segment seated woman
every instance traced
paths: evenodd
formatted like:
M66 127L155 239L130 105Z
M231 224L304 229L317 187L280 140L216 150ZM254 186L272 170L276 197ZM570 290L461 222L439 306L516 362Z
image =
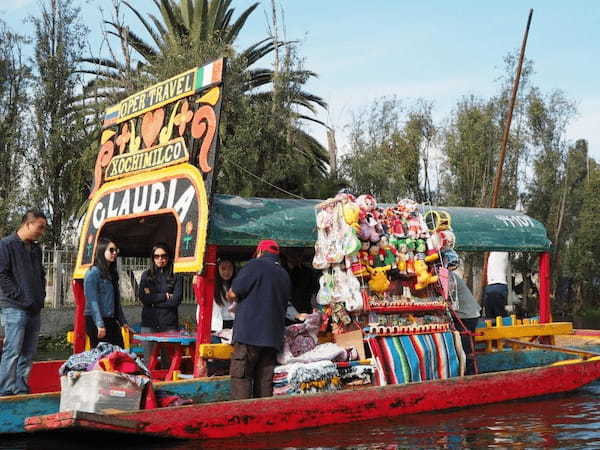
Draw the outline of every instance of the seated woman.
M233 322L235 317L234 308L234 303L227 299L226 294L230 287L236 271L233 262L227 259L218 260L216 283L211 323L211 331L214 333L220 333L224 329L229 330L233 328Z
M142 274L139 286L139 298L143 304L141 329L141 333L149 333L173 331L178 331L179 327L178 314L178 308L182 300L183 288L182 277L173 273L172 255L168 246L163 243L156 243L152 249L150 267ZM154 343L144 343L144 361L148 363Z

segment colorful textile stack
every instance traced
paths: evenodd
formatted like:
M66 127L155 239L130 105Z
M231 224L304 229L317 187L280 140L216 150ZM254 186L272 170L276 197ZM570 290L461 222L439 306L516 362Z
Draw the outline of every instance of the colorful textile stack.
M390 384L401 384L428 380L441 379L463 375L465 366L465 356L458 331L439 333L379 337L369 339L369 345L384 368L386 382Z
M60 367L59 372L60 376L68 374L71 371L86 371L97 370L126 372L124 373L149 375L149 371L141 360L136 354L125 351L121 347L104 342L100 342L96 348L70 356L68 360Z
M273 381L274 389L273 395L283 395L313 393L340 390L340 379L337 367L332 361L319 361L305 364L299 363L294 363L276 367L274 371Z
M374 368L370 360L361 361L341 362L336 363L341 380L343 385L347 385L349 386L356 385L371 384L373 380Z

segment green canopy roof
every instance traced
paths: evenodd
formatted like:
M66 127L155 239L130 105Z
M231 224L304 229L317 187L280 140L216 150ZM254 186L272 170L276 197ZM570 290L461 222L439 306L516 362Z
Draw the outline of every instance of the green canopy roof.
M216 194L213 200L208 242L221 246L254 246L262 239L275 239L282 247L312 247L316 239L315 206L322 200L305 200L258 198L247 198ZM552 246L545 229L540 222L514 210L455 207L437 207L433 209L448 211L451 216L453 229L456 236L456 249L460 251L522 251L539 252L548 251Z

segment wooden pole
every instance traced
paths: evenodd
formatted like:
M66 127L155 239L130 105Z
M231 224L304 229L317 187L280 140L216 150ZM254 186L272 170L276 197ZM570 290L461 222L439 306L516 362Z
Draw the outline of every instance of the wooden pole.
M559 352L570 354L579 355L582 359L586 359L600 356L600 353L571 348L552 345L529 342L521 341L517 339L505 338L499 339L510 344L517 345L524 347L535 348Z
M532 18L533 9L530 9L526 27L523 39L518 63L514 81L502 138L500 153L496 170L490 206L490 208L497 208L498 198L502 178L504 161L506 154L506 150L512 118L521 76L522 68L528 35ZM484 255L482 275L482 298L484 297L485 287L487 284L487 272L489 252L485 252Z
M501 148L495 176L495 177L490 208L496 208L500 188L508 138L515 104L520 80L528 35L533 13L533 9L530 9L527 23L523 39L518 63L508 110L501 144Z

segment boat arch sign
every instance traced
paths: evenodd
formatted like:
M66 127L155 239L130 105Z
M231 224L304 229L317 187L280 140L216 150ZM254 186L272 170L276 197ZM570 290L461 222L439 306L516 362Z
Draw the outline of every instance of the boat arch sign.
M121 180L106 183L91 197L80 237L80 242L74 278L83 278L87 269L93 264L93 257L99 236L106 236L114 240L119 246L121 241L126 242L129 248L139 248L146 251L151 243L146 242L148 234L147 230L151 228L158 241L161 235L173 238L174 258L174 271L196 273L202 270L208 219L208 200L202 176L195 167L189 164L181 164L148 173L143 173ZM149 256L141 252L138 256Z

